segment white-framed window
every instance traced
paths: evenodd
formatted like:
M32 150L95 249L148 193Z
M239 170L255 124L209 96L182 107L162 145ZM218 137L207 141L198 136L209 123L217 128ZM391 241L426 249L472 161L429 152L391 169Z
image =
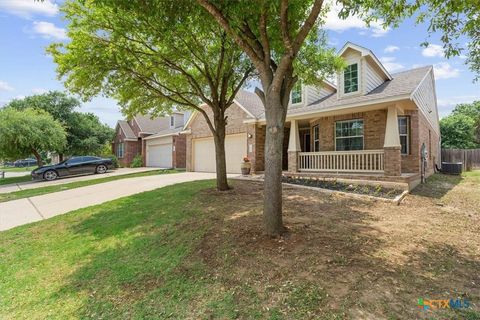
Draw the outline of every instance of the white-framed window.
M123 143L118 143L117 146L116 154L117 158L123 158L124 156L124 143L122 142Z
M291 96L291 103L294 104L302 103L302 85L300 81L297 81L293 88L292 87Z
M410 153L410 118L407 116L399 116L398 119L398 125L400 138L401 148L401 154L405 154L405 155Z
M320 147L319 132L319 125L315 125L314 127L313 125L313 131L312 129L313 137L313 151L316 152L320 151Z
M358 91L358 65L359 64L355 63L346 67L344 71L344 92L345 94L354 92Z
M335 151L364 150L364 140L363 119L356 119L354 120L349 120L339 121L335 122Z
M175 126L175 118L172 114L172 116L170 116L170 128L174 128Z

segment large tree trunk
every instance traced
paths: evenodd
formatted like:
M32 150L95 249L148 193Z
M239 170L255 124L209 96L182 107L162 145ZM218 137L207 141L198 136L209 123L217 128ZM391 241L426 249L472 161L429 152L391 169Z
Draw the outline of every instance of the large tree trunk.
M265 102L266 106L266 128L265 151L265 169L264 192L265 196L264 203L264 221L267 234L273 237L279 236L284 232L284 228L282 218L282 161L285 117L286 113L281 103L282 100L279 93L270 92L267 96Z
M35 157L37 161L37 163L39 167L43 166L43 162L41 156L37 151L38 150L32 149L32 152Z
M220 191L225 191L230 189L228 184L227 177L226 165L225 142L225 132L226 122L224 118L224 113L219 113L221 114L215 116L215 125L216 131L213 133L214 137L215 149L216 157L215 155L216 163L216 175L217 189Z

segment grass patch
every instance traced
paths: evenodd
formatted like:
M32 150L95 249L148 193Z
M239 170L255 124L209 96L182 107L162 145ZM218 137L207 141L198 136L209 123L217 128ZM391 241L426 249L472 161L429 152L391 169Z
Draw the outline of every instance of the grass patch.
M0 194L0 202L4 202L9 201L56 192L102 183L123 179L165 174L176 173L183 172L175 169L166 169L164 170L155 170L143 172L107 177L81 181L77 181L69 183L42 187L22 190L9 193Z
M199 181L175 185L127 197L0 233L0 318L65 319L407 319L480 319L480 294L478 290L480 209L469 203L473 196L478 198L480 184L467 175L448 189L442 189L443 196L419 192L407 196L400 206L378 201L367 201L294 188L284 188L284 222L289 231L285 236L273 239L264 235L262 223L263 193L262 184L248 181L232 181L233 190L216 192L214 181ZM470 309L421 311L417 304L418 298L433 299L467 298L471 303ZM429 182L431 187L451 183L448 176L436 175Z
M0 179L0 185L5 185L19 183L25 182L32 181L32 179L30 175L24 175L26 176L13 177L9 177L2 179Z
M21 167L1 167L0 165L0 171L11 172L30 172L39 166Z

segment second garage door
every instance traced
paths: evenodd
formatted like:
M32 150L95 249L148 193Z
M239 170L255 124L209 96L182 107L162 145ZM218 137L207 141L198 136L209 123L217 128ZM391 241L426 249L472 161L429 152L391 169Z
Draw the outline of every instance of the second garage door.
M147 144L147 154L146 161L147 161L146 165L149 167L172 168L172 146L171 142L166 144Z
M215 147L213 138L203 138L201 139L193 139L192 143L193 155L193 163L194 171L207 172L216 172L215 157ZM240 166L243 158L247 153L247 138L246 134L236 134L234 135L227 135L225 141L226 163L227 173L241 173Z

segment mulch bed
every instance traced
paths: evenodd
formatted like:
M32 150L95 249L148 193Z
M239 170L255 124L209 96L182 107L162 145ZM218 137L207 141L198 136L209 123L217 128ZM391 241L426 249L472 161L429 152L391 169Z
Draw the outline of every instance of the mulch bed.
M373 185L359 184L340 182L336 180L330 180L310 178L296 178L283 176L282 178L282 182L291 184L300 185L319 188L350 193L373 196L378 197L389 199L394 199L398 196L403 193L404 190L400 189L387 187L380 185Z

